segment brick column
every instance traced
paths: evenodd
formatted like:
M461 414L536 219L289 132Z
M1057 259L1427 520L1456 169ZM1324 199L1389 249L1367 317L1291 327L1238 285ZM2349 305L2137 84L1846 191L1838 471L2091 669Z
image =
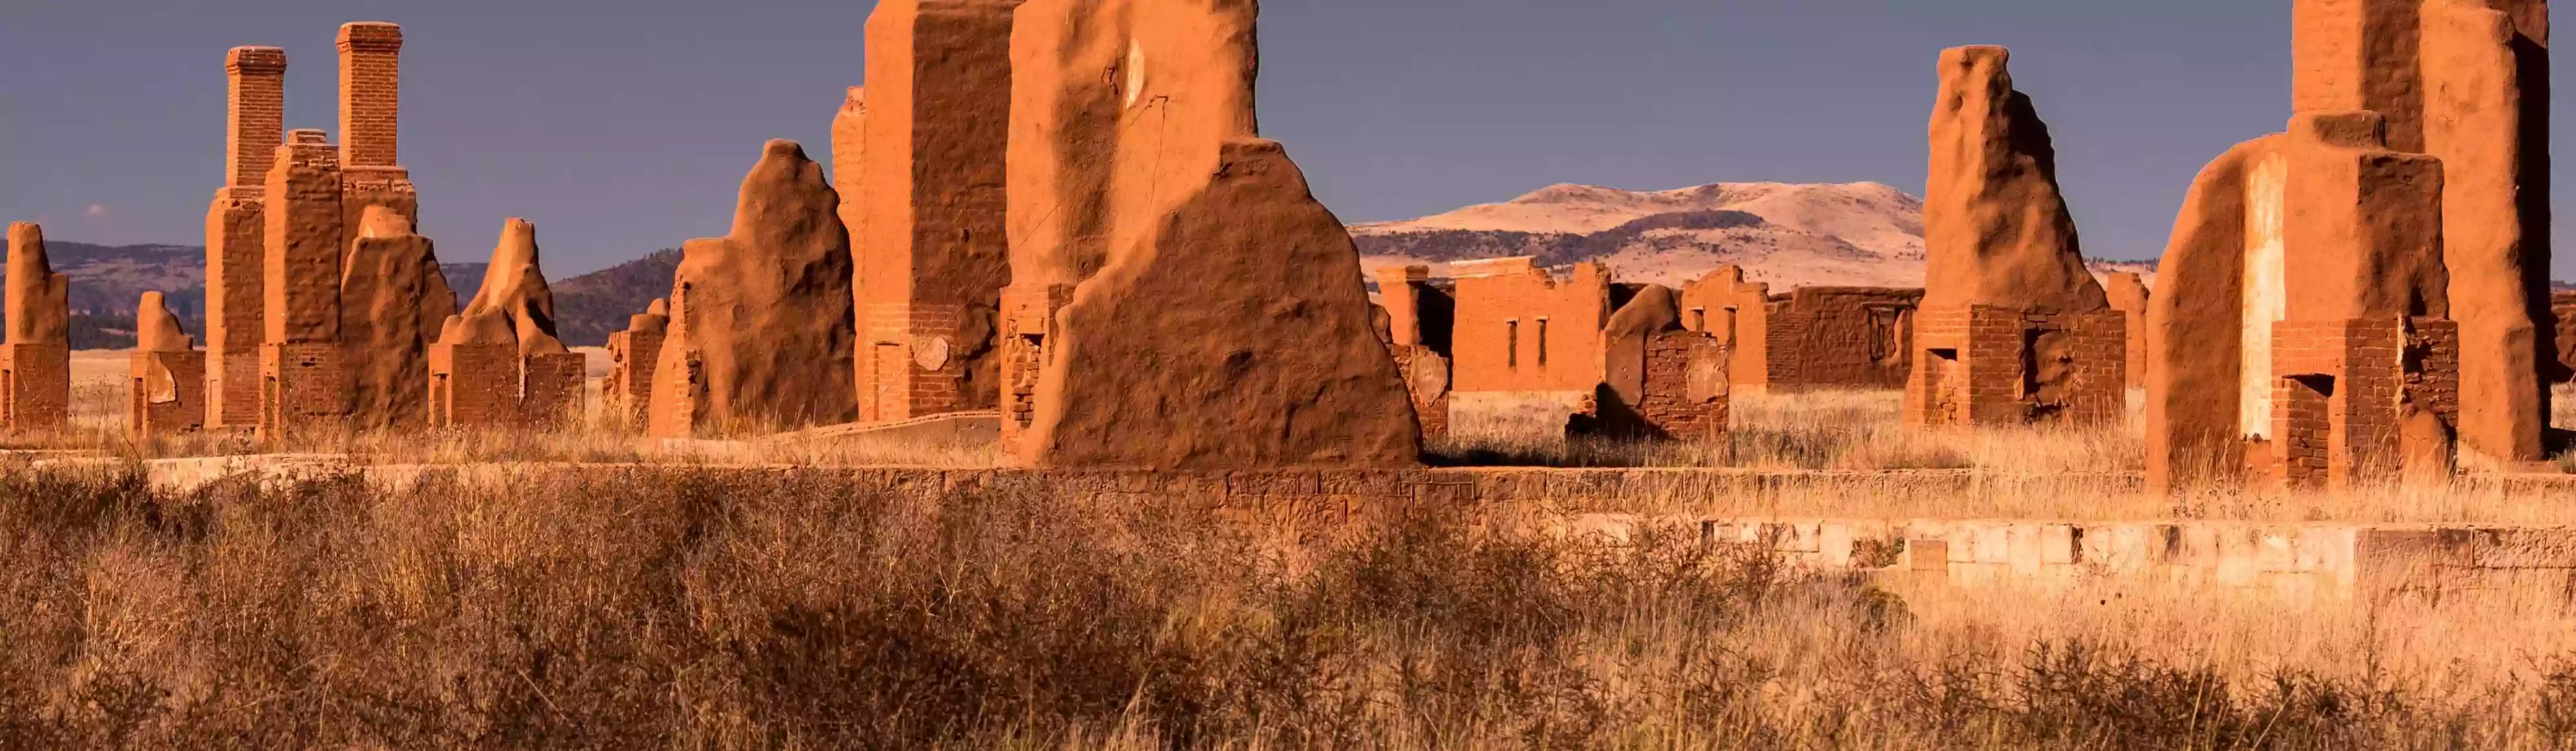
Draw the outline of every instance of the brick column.
M263 198L267 173L283 140L283 81L287 60L284 51L273 47L239 47L228 52L226 62L228 85L226 176L211 205L206 222L206 406L206 423L208 427L251 426L258 417L258 348L263 342Z
M337 42L340 57L339 92L339 118L342 141L340 160L344 167L386 167L398 165L399 55L404 40L399 25L381 22L359 22L342 25Z
M226 68L228 82L226 187L256 189L263 184L276 147L283 142L283 80L287 63L284 51L273 47L236 47L227 53Z

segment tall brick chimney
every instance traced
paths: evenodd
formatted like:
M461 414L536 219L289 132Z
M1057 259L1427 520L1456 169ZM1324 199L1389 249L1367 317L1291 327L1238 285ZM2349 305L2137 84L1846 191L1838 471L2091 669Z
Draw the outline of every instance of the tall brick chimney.
M226 187L257 189L263 185L277 147L283 143L283 79L287 63L285 51L274 47L235 47L227 53L226 68L229 83L227 124Z
M353 22L341 26L337 43L339 54L341 164L345 167L389 167L398 165L399 57L403 39L399 25L383 22Z

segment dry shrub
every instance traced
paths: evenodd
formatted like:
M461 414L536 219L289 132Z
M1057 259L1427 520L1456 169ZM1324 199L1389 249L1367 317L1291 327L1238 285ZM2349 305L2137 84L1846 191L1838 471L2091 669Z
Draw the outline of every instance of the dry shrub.
M156 496L135 474L14 473L0 485L0 748L1567 748L2160 748L2555 747L2576 732L2576 679L2552 653L2474 676L2336 666L2331 643L2288 665L2183 650L2172 629L2049 631L2116 619L2049 612L2049 623L2004 619L1980 596L1885 591L1861 579L1799 571L1768 555L1701 543L1689 529L1652 529L1623 542L1527 535L1452 511L1421 510L1293 552L1280 535L1189 506L1090 504L1019 486L919 496L819 472L719 473L677 468L594 475L535 475L485 488L434 480L395 493L348 475L285 486L219 485L185 497ZM2178 622L2239 621L2164 607Z

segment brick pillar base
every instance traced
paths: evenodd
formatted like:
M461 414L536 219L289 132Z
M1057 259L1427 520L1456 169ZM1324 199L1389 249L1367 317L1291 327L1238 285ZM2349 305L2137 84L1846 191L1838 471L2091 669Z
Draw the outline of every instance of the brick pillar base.
M152 436L194 432L204 427L207 416L206 391L206 352L137 352L131 355L128 384L128 423L130 435L138 440Z
M344 382L339 347L334 342L267 344L260 347L260 414L258 428L264 440L279 441L292 432L318 426L336 425L342 416Z
M2454 455L2458 396L2458 326L2449 320L2388 318L2332 321L2283 321L2275 324L2273 362L2275 372L2271 463L2278 466L2281 481L2290 489L2345 491L2395 479L2412 468L2444 475Z
M578 416L586 372L585 356L577 353L531 355L521 365L520 392L518 402L518 419L524 425L552 427L570 423Z
M1037 394L1040 377L1049 355L1048 342L1057 312L1070 301L1072 288L1068 285L1014 285L1004 290L1002 298L1002 377L1000 450L1006 462L1032 447L1024 444L1036 416Z
M2030 314L2003 308L1976 306L1967 308L1925 309L1916 312L1915 356L1901 415L1908 426L2064 424L2105 425L2120 422L2126 411L2126 316L2115 310L2076 314Z
M69 347L63 344L0 344L0 428L23 431L58 430L68 425L70 412Z

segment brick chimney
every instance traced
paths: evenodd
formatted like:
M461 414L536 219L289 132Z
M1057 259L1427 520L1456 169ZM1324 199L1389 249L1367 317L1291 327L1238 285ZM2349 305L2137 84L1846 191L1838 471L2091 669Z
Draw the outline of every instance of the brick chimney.
M354 22L341 26L337 43L339 54L341 165L354 168L398 166L399 57L404 38L399 25L382 22Z
M257 190L263 186L277 147L283 143L283 78L287 63L284 50L273 47L237 47L228 51L226 65L229 84L227 117L226 188Z

